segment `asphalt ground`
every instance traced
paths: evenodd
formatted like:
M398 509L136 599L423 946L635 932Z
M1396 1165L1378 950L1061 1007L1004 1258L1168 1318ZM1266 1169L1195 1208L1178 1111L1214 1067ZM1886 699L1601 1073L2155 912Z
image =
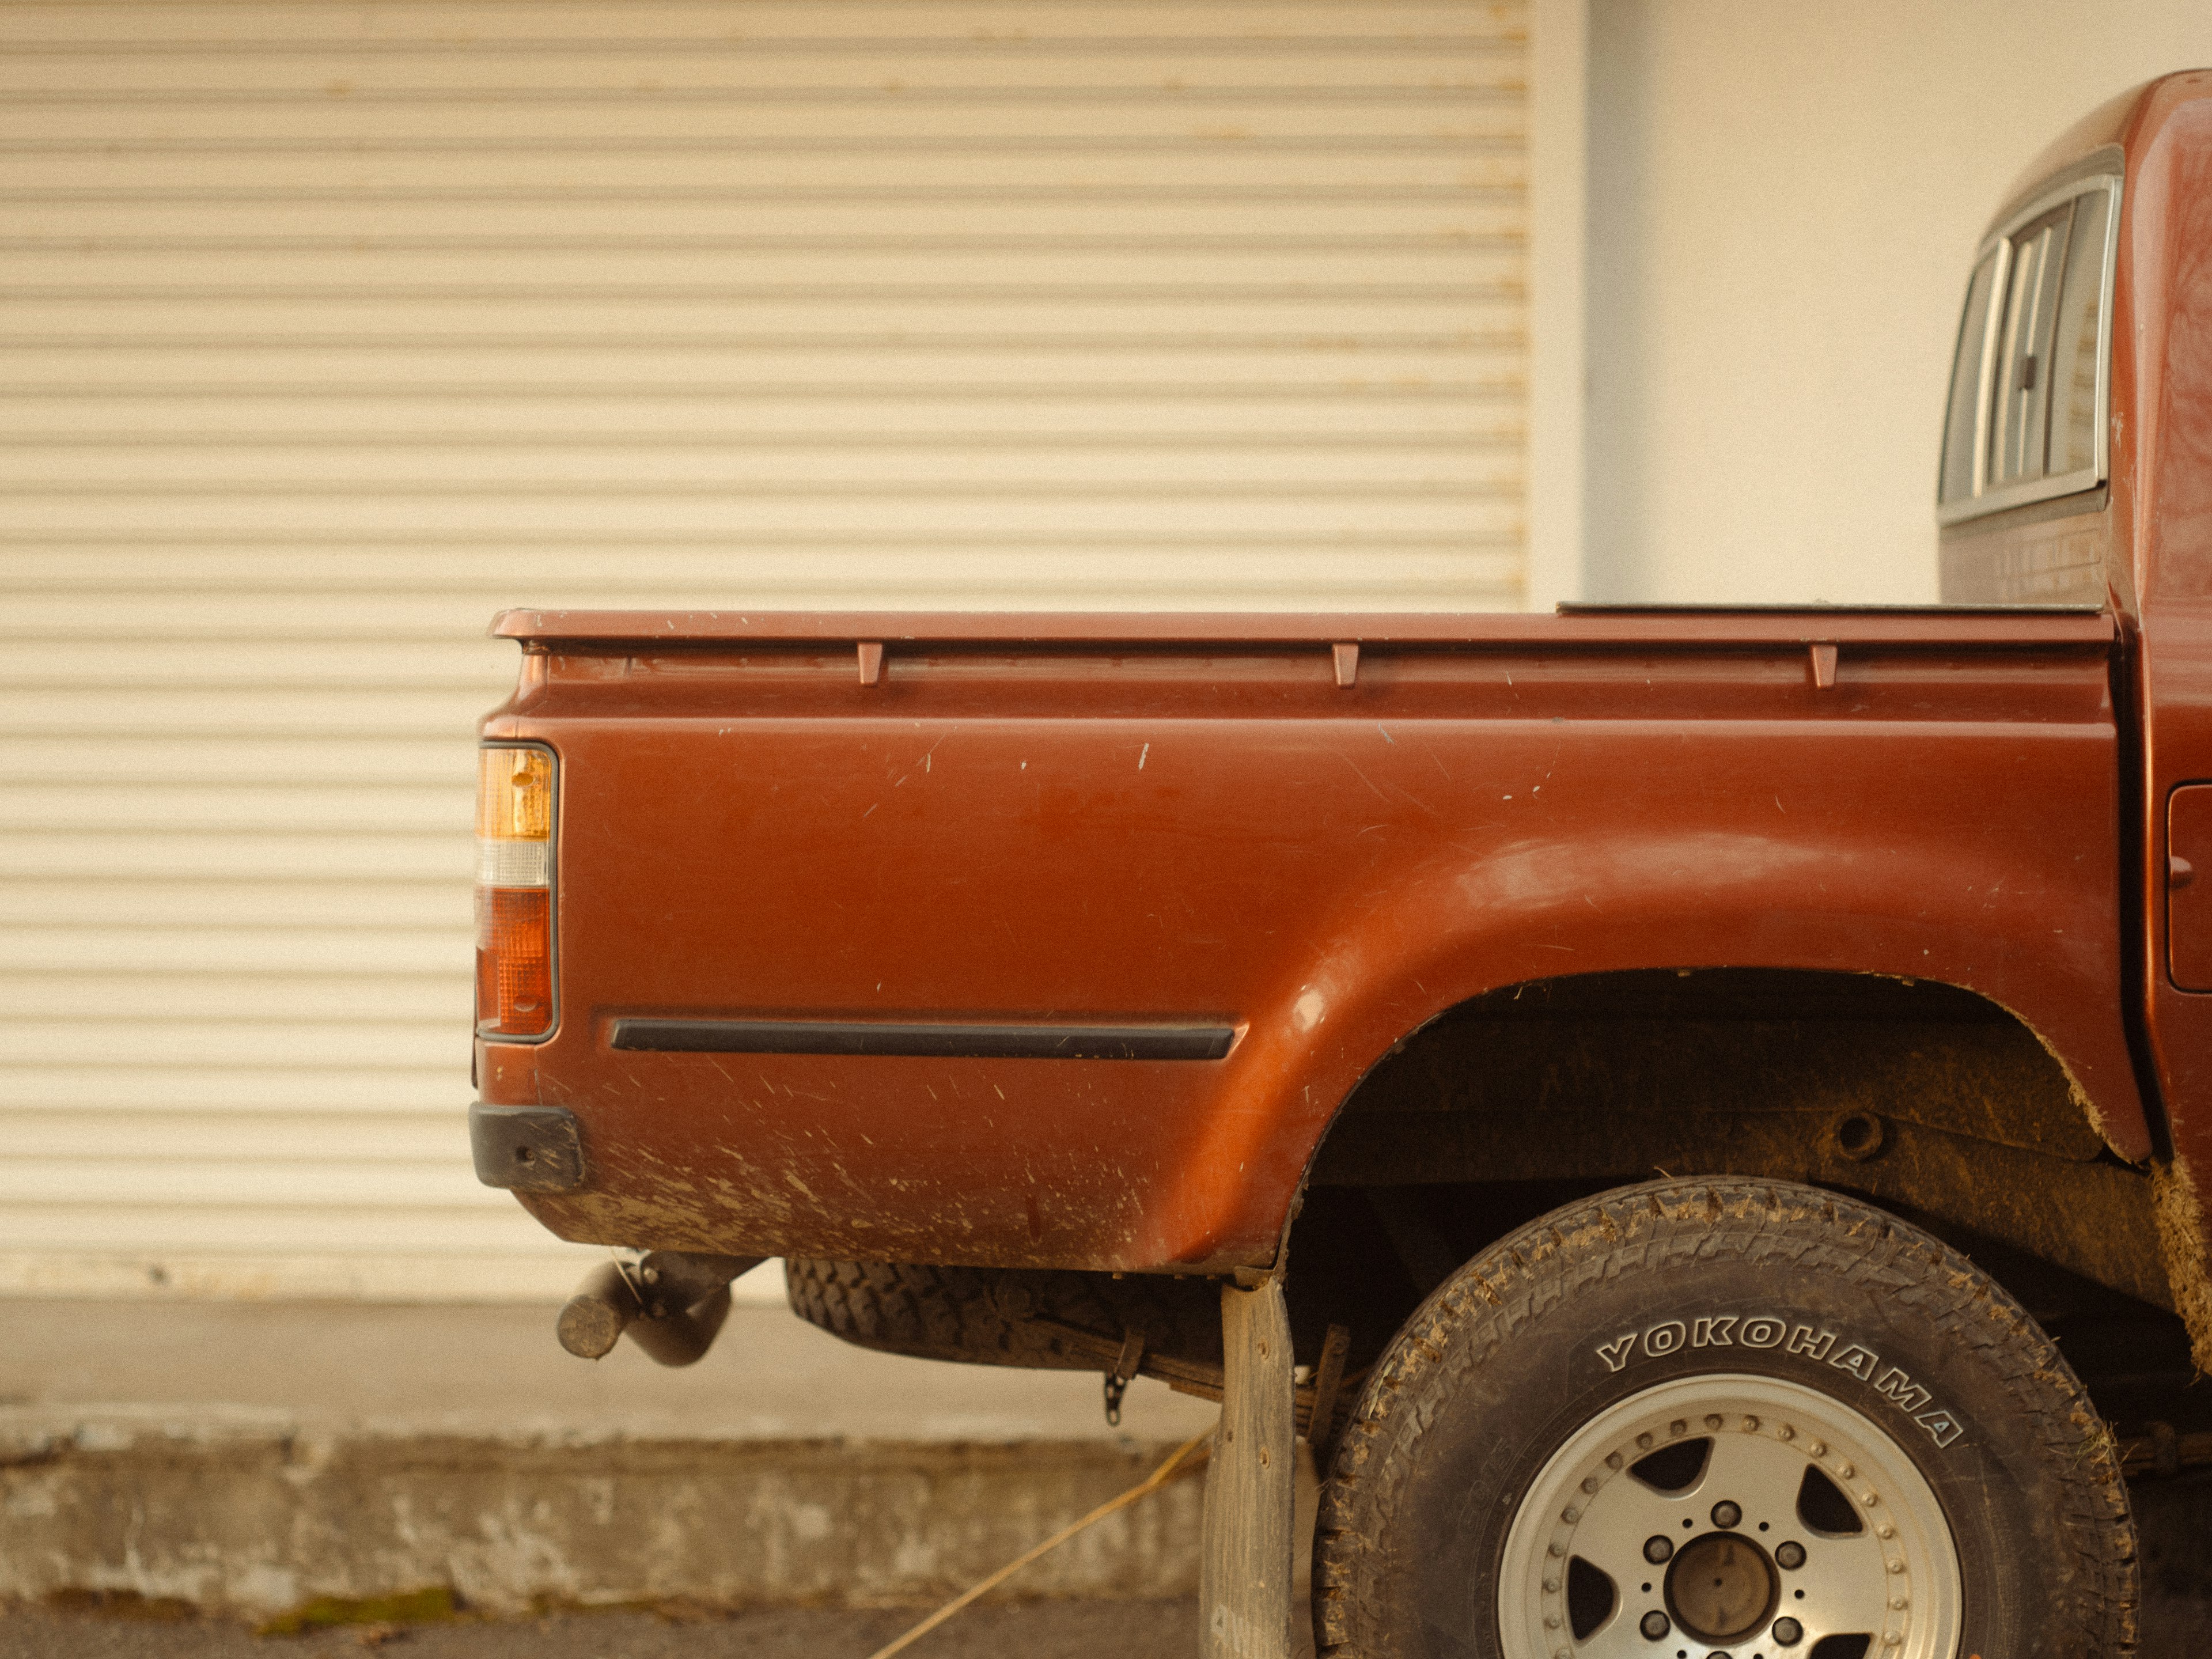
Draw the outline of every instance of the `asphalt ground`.
M0 1612L0 1659L357 1659L371 1652L398 1659L865 1659L919 1618L915 1610L775 1609L725 1615L612 1612L565 1614L539 1620L339 1627L295 1637L257 1637L244 1624L192 1618L174 1620L19 1606ZM1179 1659L1199 1653L1195 1604L1186 1601L1050 1601L972 1607L904 1650L915 1659Z
M425 1625L342 1626L293 1637L258 1637L241 1623L190 1617L173 1620L17 1605L0 1611L0 1659L360 1659L370 1652L398 1659L866 1659L915 1621L915 1610L772 1609L736 1613L615 1611L561 1614L542 1619ZM1194 1603L1176 1601L1050 1601L979 1606L965 1610L904 1650L906 1659L1193 1659L1200 1652ZM2147 1606L2143 1644L2131 1659L2197 1659L2212 1651L2212 1601L2154 1600Z

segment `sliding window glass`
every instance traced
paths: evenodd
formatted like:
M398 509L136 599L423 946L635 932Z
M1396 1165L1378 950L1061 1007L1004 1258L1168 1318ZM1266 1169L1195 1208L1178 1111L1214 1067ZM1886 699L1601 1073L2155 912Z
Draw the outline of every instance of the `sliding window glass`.
M1939 513L1944 523L2092 488L2105 477L2101 431L2108 351L2107 311L2118 180L2100 177L2047 195L1985 246L1970 280L1951 379L1939 487Z
M2072 207L2070 204L2025 228L2011 239L2012 254L2000 329L1986 485L1992 489L2045 476L2052 340L2055 334Z

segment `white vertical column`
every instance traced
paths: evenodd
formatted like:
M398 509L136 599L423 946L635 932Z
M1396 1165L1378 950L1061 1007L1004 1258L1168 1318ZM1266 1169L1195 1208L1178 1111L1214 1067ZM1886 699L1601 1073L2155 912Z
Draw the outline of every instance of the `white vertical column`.
M1201 1651L1206 1659L1287 1659L1291 1650L1290 1631L1295 1483L1295 1433L1291 1347L1281 1280L1273 1278L1249 1291L1225 1282L1221 1295L1225 1371L1222 1419L1207 1478L1200 1586Z
M1557 602L1585 597L1584 525L1588 135L1587 117L1589 0L1535 0L1531 20L1529 145L1529 380L1528 420L1526 605L1530 610L1550 610Z

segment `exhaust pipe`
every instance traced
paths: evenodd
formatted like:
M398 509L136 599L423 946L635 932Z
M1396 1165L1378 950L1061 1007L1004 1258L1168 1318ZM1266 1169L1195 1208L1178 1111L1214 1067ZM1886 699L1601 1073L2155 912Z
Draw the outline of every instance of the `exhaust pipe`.
M595 1360L611 1352L625 1332L656 1364L673 1367L691 1364L702 1357L718 1335L730 1308L730 1283L767 1259L653 1250L634 1262L611 1261L592 1268L562 1310L556 1322L556 1337L567 1352Z

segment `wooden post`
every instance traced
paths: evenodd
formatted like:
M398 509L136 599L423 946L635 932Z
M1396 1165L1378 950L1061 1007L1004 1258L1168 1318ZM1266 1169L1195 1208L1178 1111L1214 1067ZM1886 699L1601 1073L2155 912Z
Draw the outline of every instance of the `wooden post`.
M1295 1455L1294 1394L1291 1348L1282 1283L1271 1278L1256 1289L1243 1290L1225 1281L1221 1296L1225 1372L1222 1418L1207 1478L1200 1583L1201 1652L1205 1659L1289 1659L1291 1643Z

